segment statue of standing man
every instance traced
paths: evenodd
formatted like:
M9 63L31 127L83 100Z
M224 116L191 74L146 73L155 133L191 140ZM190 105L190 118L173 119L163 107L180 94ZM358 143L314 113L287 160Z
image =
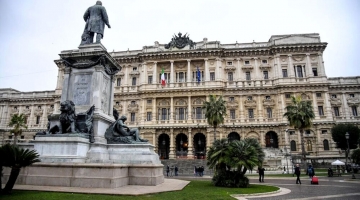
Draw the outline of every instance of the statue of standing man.
M83 17L86 23L84 31L82 38L81 45L93 43L93 39L96 32L96 43L100 43L100 41L103 37L104 33L105 24L110 28L111 28L105 7L102 6L102 2L97 0L96 5L95 5L88 8L85 13Z

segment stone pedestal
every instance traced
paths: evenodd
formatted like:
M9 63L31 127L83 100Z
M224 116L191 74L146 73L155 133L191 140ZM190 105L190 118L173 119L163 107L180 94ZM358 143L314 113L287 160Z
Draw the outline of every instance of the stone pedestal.
M57 135L46 136L48 135L41 136L37 136L33 142L34 144L34 149L38 152L40 156L41 162L48 162L52 163L55 162L62 163L64 162L83 163L86 161L90 143L89 138L83 135L77 134L61 134Z

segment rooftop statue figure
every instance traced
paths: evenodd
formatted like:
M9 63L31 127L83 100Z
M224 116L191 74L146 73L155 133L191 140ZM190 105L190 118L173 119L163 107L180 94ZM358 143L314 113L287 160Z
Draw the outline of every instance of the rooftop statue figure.
M96 32L96 43L100 43L100 41L103 37L105 24L110 28L111 28L105 7L102 6L102 2L97 0L96 5L95 5L88 8L85 13L83 17L86 23L84 31L82 37L81 45L93 43L93 39Z

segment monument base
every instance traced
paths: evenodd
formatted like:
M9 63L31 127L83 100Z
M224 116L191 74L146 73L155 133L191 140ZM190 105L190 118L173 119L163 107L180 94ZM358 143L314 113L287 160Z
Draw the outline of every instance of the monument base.
M137 185L154 186L164 182L163 169L163 165L133 165L117 164L69 163L37 163L25 168L22 168L17 180L16 184L26 185L49 186L78 187L93 188L116 188L127 185ZM4 168L3 183L7 182L11 168Z

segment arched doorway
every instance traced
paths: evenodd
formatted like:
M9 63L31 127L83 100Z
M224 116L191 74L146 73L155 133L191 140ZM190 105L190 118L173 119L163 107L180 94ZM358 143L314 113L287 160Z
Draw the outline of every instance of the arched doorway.
M266 147L277 148L278 148L278 138L277 134L273 131L268 131L270 132L267 132L265 137Z
M198 133L194 135L194 157L197 159L204 159L206 155L206 138L204 134L202 133Z
M162 133L158 138L158 154L161 160L162 159L169 159L170 143L170 139L168 135L164 133Z
M228 140L231 141L236 140L240 140L240 135L236 132L230 132L232 133L228 134Z
M188 137L183 133L181 133L176 136L176 156L179 157L187 157L188 143Z

